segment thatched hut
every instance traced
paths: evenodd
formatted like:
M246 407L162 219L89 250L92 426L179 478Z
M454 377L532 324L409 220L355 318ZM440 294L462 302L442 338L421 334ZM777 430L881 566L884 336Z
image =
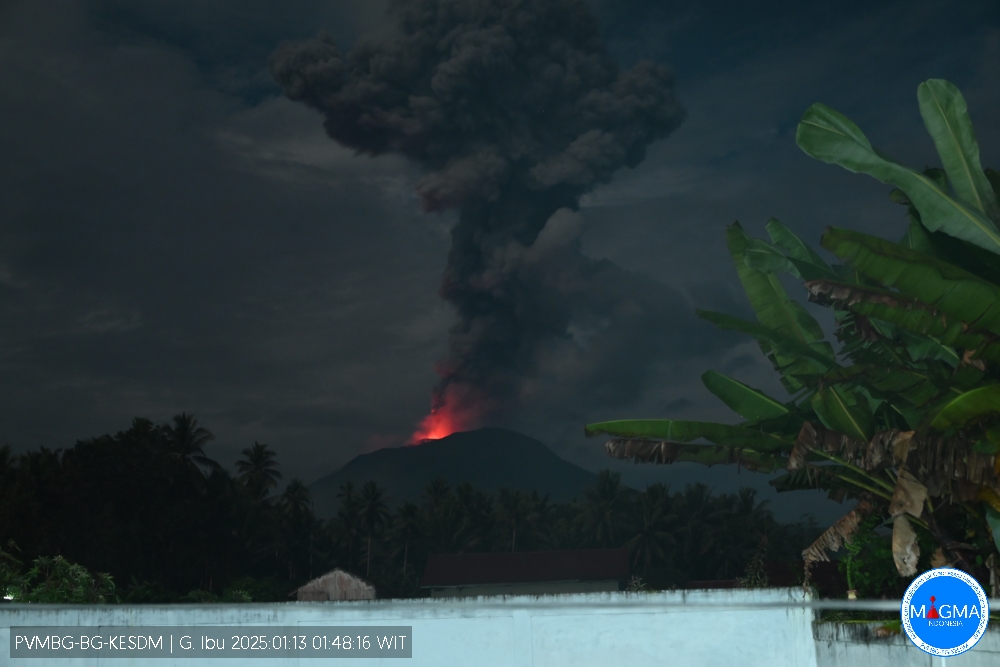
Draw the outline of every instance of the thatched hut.
M334 570L314 579L293 592L298 601L374 600L376 596L375 588L370 584L357 577L339 569Z

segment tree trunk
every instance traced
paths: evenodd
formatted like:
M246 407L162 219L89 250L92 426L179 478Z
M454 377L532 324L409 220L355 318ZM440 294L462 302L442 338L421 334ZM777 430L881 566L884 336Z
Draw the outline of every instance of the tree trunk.
M405 577L407 561L408 553L408 540L407 540L404 547L404 552L403 575L403 579L405 584Z
M366 573L366 577L368 577L370 572L371 543L371 539L372 537L371 533L369 533L367 545L367 560Z

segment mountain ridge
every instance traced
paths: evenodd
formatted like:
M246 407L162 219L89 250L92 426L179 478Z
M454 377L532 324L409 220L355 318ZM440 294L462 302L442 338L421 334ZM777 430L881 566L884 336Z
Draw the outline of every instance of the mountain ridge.
M408 501L418 501L426 486L435 478L443 478L452 486L467 482L480 490L495 494L501 487L547 494L553 502L564 502L580 496L585 488L597 482L597 475L563 459L541 442L526 435L506 429L493 427L454 433L442 439L426 441L419 445L383 449L357 456L338 470L309 484L316 515L324 519L335 515L339 502L336 495L343 483L350 481L357 487L371 479L384 489L392 506Z

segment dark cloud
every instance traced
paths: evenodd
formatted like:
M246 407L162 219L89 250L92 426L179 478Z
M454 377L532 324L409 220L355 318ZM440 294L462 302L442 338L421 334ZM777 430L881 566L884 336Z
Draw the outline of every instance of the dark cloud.
M212 87L240 96L247 104L254 104L274 94L274 84L265 67L267 56L280 40L314 35L316 25L327 25L339 39L350 41L361 31L377 25L384 11L385 0L367 0L363 2L304 0L280 4L272 0L142 0L84 0L87 14L94 27L123 41L147 41L152 39L164 46L186 53Z
M645 62L621 72L605 49L595 20L583 0L548 0L543 2L422 0L391 3L386 28L359 40L345 56L328 37L284 45L271 56L270 69L288 97L323 112L328 136L362 154L401 153L428 170L416 186L425 211L460 210L441 292L460 316L451 334L451 354L437 367L442 379L435 392L435 409L459 415L459 421L470 426L485 416L510 407L560 340L571 340L587 352L586 370L574 374L577 389L626 402L641 389L650 364L663 354L676 298L606 261L589 261L579 251L580 218L575 212L579 197L610 178L618 168L640 164L650 143L678 127L684 114L673 93L673 78L666 66ZM652 353L642 362L636 352Z
M274 446L286 476L312 481L365 450L401 444L422 415L456 315L437 294L460 210L421 215L417 184L451 201L497 181L489 168L464 174L394 154L359 156L326 137L314 112L286 98L267 70L267 57L282 40L302 39L325 27L347 54L373 29L391 29L378 2L197 0L16 0L0 6L0 325L0 445L67 447L77 438L120 430L139 414L161 422L182 411L193 413L217 435L210 452L228 464L255 439ZM554 312L550 329L539 329L533 371L518 375L518 405L503 423L546 441L563 456L594 471L610 464L631 483L704 481L721 490L766 482L763 476L690 466L635 466L605 459L600 440L584 440L580 425L601 419L653 416L733 420L733 414L703 388L698 377L710 367L782 397L784 392L753 342L722 334L692 316L695 306L750 315L723 242L722 227L738 218L753 235L774 214L815 244L824 225L836 224L893 237L906 222L882 184L809 159L794 145L794 126L807 105L822 100L856 120L878 147L916 167L937 162L916 108L916 85L930 76L952 79L966 94L986 163L1000 167L1000 89L994 80L1000 45L996 2L966 2L960 10L935 2L866 3L831 13L823 4L594 2L611 55L626 69L643 56L674 66L687 120L665 141L651 143L644 161L581 197L579 210L538 214L543 231L515 238L487 237L491 252L467 275L513 274L523 285L547 285L531 303ZM554 160L537 173L543 181L580 175L579 164ZM802 495L771 500L789 518L804 510ZM551 336L563 319L570 336ZM622 374L599 372L619 364Z

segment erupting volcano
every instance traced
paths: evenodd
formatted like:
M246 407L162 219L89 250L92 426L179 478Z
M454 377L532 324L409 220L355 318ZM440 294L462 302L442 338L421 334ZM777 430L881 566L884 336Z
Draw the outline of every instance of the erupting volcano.
M428 440L436 440L444 438L461 429L456 423L452 414L445 409L438 408L431 411L422 421L409 440L408 445L416 445Z
M434 403L430 412L420 423L408 441L407 445L417 445L428 440L438 440L460 431L472 430L479 427L483 415L489 402L485 397L475 398L476 392L464 393L457 391L457 385L445 385L438 387L435 393Z
M672 349L665 332L674 328L676 313L662 289L606 261L587 258L580 249L579 199L623 166L634 167L644 159L647 145L678 127L685 113L674 97L672 72L664 66L643 61L623 72L609 55L586 0L410 0L389 3L389 28L360 38L346 55L327 37L282 45L270 58L269 69L288 97L323 112L328 136L362 155L403 154L427 170L415 186L425 212L458 209L441 292L458 317L450 332L450 352L439 368L432 409L410 441L442 437L456 430L480 425L483 418L539 397L539 374L559 376L557 389L589 400L606 395L622 402L641 389L656 357Z

